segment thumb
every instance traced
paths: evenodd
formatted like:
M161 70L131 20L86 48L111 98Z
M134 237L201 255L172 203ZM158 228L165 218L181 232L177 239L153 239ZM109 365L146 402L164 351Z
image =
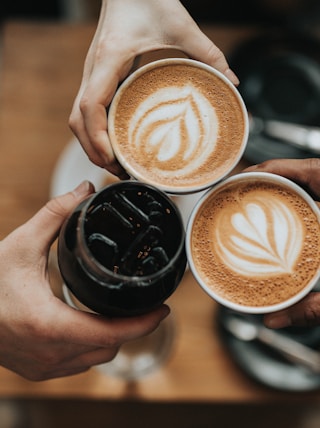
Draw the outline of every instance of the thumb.
M275 329L283 328L291 326L315 326L320 325L320 292L311 292L302 300L300 302L285 310L265 315L264 318L264 322L267 327Z
M43 248L43 246L50 246L56 237L63 223L70 214L78 205L82 201L87 197L94 192L94 185L88 181L84 181L72 191L52 199L31 218L24 226L25 229L32 237L37 236L37 242L39 247Z

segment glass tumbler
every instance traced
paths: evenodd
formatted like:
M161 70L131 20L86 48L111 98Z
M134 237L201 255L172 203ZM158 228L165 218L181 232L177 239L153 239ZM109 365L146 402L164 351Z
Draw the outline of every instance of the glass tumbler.
M130 180L114 183L105 187L81 203L66 221L61 230L58 243L58 259L59 267L64 283L64 297L70 305L112 317L127 317L142 314L154 309L160 305L175 291L181 280L186 268L186 258L184 242L185 235L183 223L179 210L171 199L163 192L149 185ZM150 372L150 367L157 363L152 363L152 354L157 355L158 364L161 356L172 342L173 328L172 320L164 320L153 334L147 337L123 345L123 350L127 348L127 353L141 357L142 347L148 347L149 351L145 353L144 363L133 363L131 358L127 359L121 370L113 370L113 374L117 374L128 379L139 377L141 373ZM106 368L112 366L124 355L121 350L113 362L102 365Z

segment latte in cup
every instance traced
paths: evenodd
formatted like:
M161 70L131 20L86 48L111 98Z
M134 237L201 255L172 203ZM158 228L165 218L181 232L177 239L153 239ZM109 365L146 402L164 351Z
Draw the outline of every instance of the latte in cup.
M187 254L190 267L196 279L205 291L218 302L235 310L250 313L266 313L282 309L295 303L307 294L314 286L320 276L320 222L319 209L310 196L297 185L285 178L269 173L252 172L239 174L225 180L206 193L193 210L188 225L186 242Z
M121 85L110 106L108 124L108 131L115 155L120 163L133 178L153 185L169 193L180 194L191 193L205 189L222 179L234 168L240 159L246 146L248 134L248 120L247 111L242 99L237 90L229 80L215 69L197 61L179 58L171 58L150 63L137 70Z

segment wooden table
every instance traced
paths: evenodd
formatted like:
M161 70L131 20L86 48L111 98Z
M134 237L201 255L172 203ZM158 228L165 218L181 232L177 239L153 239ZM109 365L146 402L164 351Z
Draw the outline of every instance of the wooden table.
M22 23L10 23L5 25L1 77L1 98L0 183L1 192L0 207L0 239L31 216L48 200L51 176L60 153L72 136L67 123L73 100L79 86L84 58L94 31L92 24L75 26L58 24ZM317 402L320 398L320 393L291 394L274 391L254 382L238 369L218 338L214 319L216 304L202 292L188 272L180 287L170 300L177 322L177 338L172 356L163 368L132 385L104 375L93 369L81 375L37 383L30 382L5 369L0 368L0 397L23 397L74 398L138 400L168 402L254 403L292 400ZM203 28L224 52L228 53L235 42L250 36L251 32L246 29Z

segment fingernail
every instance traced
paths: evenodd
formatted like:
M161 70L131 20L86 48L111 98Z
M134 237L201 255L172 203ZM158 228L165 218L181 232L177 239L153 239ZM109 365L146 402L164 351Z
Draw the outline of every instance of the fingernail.
M266 316L264 322L267 327L274 329L278 329L290 326L291 325L291 321L290 317L286 314L279 314L275 315L272 315Z
M92 183L86 180L85 180L76 187L73 191L74 194L78 197L86 196L94 191L94 187Z
M236 86L238 86L240 82L238 78L234 72L230 69L227 69L225 72L226 77Z

